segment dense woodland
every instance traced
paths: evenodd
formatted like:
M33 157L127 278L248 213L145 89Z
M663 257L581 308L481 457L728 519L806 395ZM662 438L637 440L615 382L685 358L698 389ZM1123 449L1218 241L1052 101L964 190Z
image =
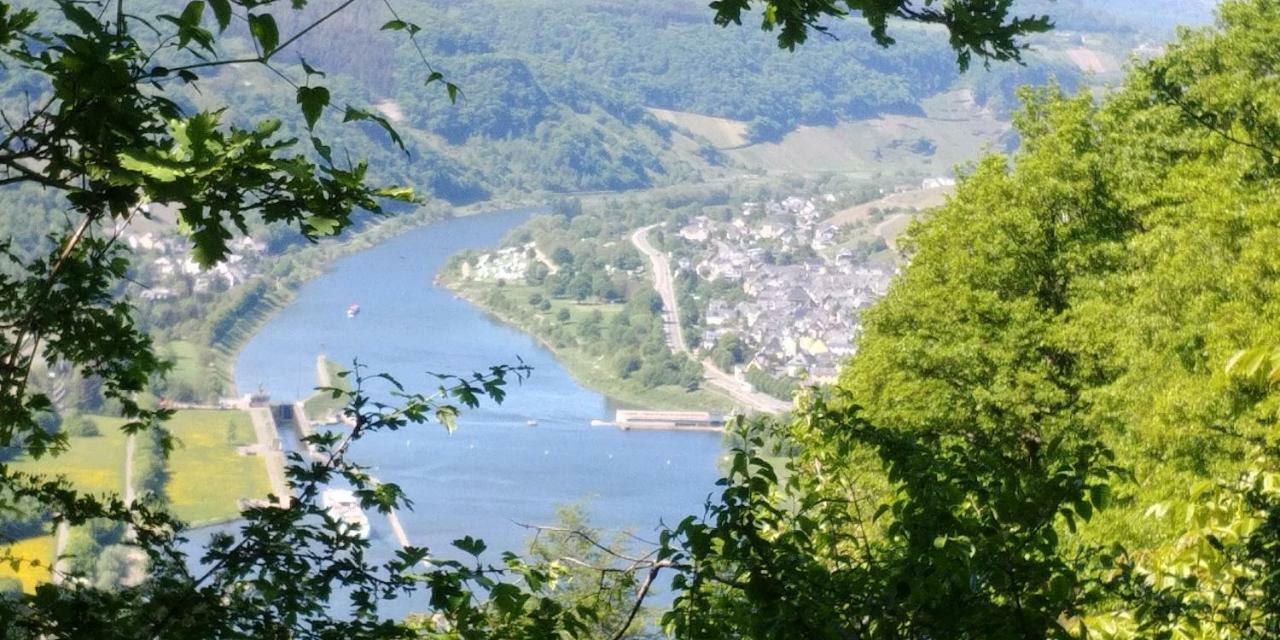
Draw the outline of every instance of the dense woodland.
M748 121L753 140L773 140L801 124L822 125L884 113L917 113L919 100L956 86L975 86L981 101L1010 112L1015 86L1054 79L1076 83L1075 68L1031 54L1024 65L998 65L960 75L948 43L930 28L900 27L894 47L881 47L866 37L864 26L834 22L831 33L791 52L779 51L771 34L745 29L722 29L710 24L703 3L681 0L639 7L595 0L566 3L492 1L394 6L404 20L427 26L411 43L392 31L381 31L388 10L379 3L358 3L331 19L277 63L296 73L303 61L324 71L334 105L375 106L402 131L409 158L385 140L375 122L359 128L320 126L335 148L369 159L376 174L457 204L517 193L633 189L713 177L729 169L711 147L677 140L682 136L645 110L655 107ZM214 69L202 82L203 93L183 96L184 104L203 105L214 95L229 106L229 117L243 123L271 115L297 124L295 98L265 69ZM462 90L456 105L443 93L425 90L418 78L420 55ZM19 104L30 86L19 73L0 79L0 101ZM280 16L283 33L324 13L330 3L320 2L299 13ZM232 23L222 46L235 55L252 48L242 23ZM1096 19L1078 25L1136 39L1134 26ZM138 0L139 14L173 12L171 2ZM1063 14L1089 16L1089 8L1074 7ZM547 14L573 14L573 20L545 20Z
M1213 27L1182 31L1160 58L1135 64L1123 86L1101 97L1055 84L1024 90L1015 120L1022 146L1010 157L992 156L966 171L954 197L913 226L904 245L910 266L868 318L859 349L836 386L804 391L789 418L742 423L719 490L704 511L668 527L647 556L616 548L574 514L528 557L493 557L469 536L454 542L465 563L408 547L388 561L367 558L368 544L341 530L317 505L318 487L339 477L354 485L365 508L384 512L409 501L395 485L373 485L357 459L362 435L435 422L450 429L459 410L503 397L527 370L503 367L446 382L437 395L400 390L401 407L370 404L367 389L390 381L356 370L349 395L350 438L318 435L311 442L329 462L295 460L290 475L297 501L249 508L238 532L212 539L197 572L177 546L182 528L155 499L135 505L78 495L62 483L0 467L0 495L6 508L35 504L74 524L97 522L84 546L127 543L145 557L151 580L118 587L126 559L112 555L73 570L85 578L0 600L1 637L625 638L660 632L678 638L1032 639L1049 638L1274 638L1280 633L1280 489L1275 432L1280 363L1277 161L1280 156L1280 1L1227 0ZM0 167L30 201L62 194L68 217L96 230L128 216L143 197L172 199L201 259L214 263L226 254L224 218L247 233L244 210L313 238L359 223L358 211L409 198L401 189L376 187L360 164L335 163L317 136L314 161L280 150L272 122L240 130L140 91L137 73L156 74L146 49L109 22L68 1L59 6L79 34L29 43L36 17L0 3L0 45L4 55L51 79L57 108L31 113L0 154ZM96 233L56 233L44 243L6 229L0 300L0 433L6 445L36 456L59 453L71 426L52 418L48 396L26 385L44 362L66 361L93 379L154 456L166 452L165 412L136 402L163 366L117 289L128 273L128 256ZM1004 3L957 3L991 32L959 19L948 24L957 52L1004 61L1041 22L1011 23ZM548 125L536 91L511 119L484 114L434 121L432 136L513 140ZM177 64L223 30L236 47L229 2L209 0L173 19ZM825 2L769 4L782 45L833 56L834 44L801 38L832 10ZM575 279L579 259L627 267L634 255L578 256L564 248L564 294L608 298L616 284ZM654 629L637 621L654 579L670 575L674 600ZM417 596L427 614L405 621L383 619L377 602ZM257 12L249 35L264 66L281 39ZM567 214L544 223L548 238L614 222ZM870 3L852 24L898 15L930 22L903 3ZM299 91L295 125L315 130L315 93ZM524 77L519 65L481 63L466 62L500 80ZM847 102L887 100L896 86L888 81ZM485 30L478 31L453 45L484 56ZM901 51L933 32L901 25ZM630 316L645 317L643 296L629 295ZM374 114L356 111L349 118L382 129ZM18 536L29 522L14 521L2 533ZM659 90L631 77L635 92ZM203 89L228 86L218 73Z

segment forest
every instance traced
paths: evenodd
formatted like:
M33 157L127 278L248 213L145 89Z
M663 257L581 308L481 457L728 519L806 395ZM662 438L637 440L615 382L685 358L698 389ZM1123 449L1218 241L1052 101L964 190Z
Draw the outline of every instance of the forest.
M704 142L687 139L645 109L662 108L749 122L751 140L775 140L799 125L823 125L885 113L917 113L919 100L957 86L975 86L980 100L1007 114L1014 104L1013 90L1022 83L1078 82L1079 70L1058 60L1031 53L1023 65L999 65L959 74L949 45L925 28L902 27L893 47L880 47L855 26L836 22L830 34L792 52L780 51L769 34L743 29L721 29L710 24L703 4L682 0L626 9L610 1L581 0L570 4L493 1L446 4L408 3L393 6L403 20L428 26L410 42L378 27L387 21L382 3L358 3L327 21L276 62L281 68L300 73L302 62L324 70L333 105L356 104L396 124L410 156L382 137L375 121L356 128L319 126L332 146L368 160L376 175L415 185L424 193L458 205L516 193L618 190L675 184L722 175L731 168ZM202 105L214 94L226 102L229 119L246 123L268 115L282 118L296 133L295 98L266 70L214 68L201 80L206 92L182 96L183 105ZM461 86L456 104L411 78L424 57L442 77ZM0 100L17 106L31 86L19 73L0 78ZM281 15L279 29L285 32L323 13L324 2ZM252 48L244 26L232 22L221 45L238 55ZM1134 27L1097 20L1083 26L1132 39ZM170 2L137 0L138 14L156 15L174 10ZM547 21L540 16L567 11L576 19ZM1072 7L1071 15L1088 15L1087 9Z

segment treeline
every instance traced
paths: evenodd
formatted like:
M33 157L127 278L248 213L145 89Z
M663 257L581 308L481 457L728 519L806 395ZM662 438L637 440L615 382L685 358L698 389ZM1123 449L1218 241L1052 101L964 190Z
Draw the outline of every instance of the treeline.
M624 122L638 123L645 107L656 107L748 121L754 140L774 139L802 124L819 125L886 112L916 113L919 100L950 88L960 80L950 48L926 29L899 28L894 47L880 47L851 25L833 24L832 38L817 39L795 52L778 51L773 35L751 30L724 30L712 25L702 7L674 2L621 9L603 2L574 2L580 20L546 21L547 12L565 8L537 2L505 7L497 13L484 2L421 10L426 21L443 26L427 36L434 52L465 69L470 60L503 60L504 65L522 64L530 71L509 77L505 96L516 99L509 123L496 130L504 135L512 131L510 124L529 123L546 97L559 98L579 112L594 105ZM476 118L469 131L492 131L490 110L484 105L458 111L458 118ZM1074 78L1076 72L1033 57L1030 67ZM1019 72L1014 69L975 70L974 77L995 77ZM574 78L578 86L566 85L562 78ZM725 64L733 64L733 73L725 73ZM526 87L514 95L513 87Z

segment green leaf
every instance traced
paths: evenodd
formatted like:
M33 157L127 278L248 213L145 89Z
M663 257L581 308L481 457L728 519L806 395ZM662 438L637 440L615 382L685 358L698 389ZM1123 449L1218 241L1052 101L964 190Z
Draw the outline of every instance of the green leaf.
M457 423L458 412L457 408L450 405L442 405L436 409L436 418L446 429L449 433L453 433L456 429Z
M323 111L330 103L330 93L328 89L322 86L314 87L302 86L297 89L297 102L300 106L307 124L308 129L313 129Z
M198 27L201 23L205 6L205 2L198 0L194 0L189 2L180 16L180 20L185 24L194 27Z
M474 557L478 557L486 550L487 546L482 540L476 539L466 535L464 538L453 541L452 545L456 548Z
M410 202L414 200L414 190L410 187L383 187L375 191L375 195L379 197L397 200L406 202Z
M266 14L250 14L248 19L251 34L260 47L263 56L270 56L275 50L279 43L279 31L273 16Z
M348 105L344 117L344 122L365 121L372 121L379 125L389 136L398 147L408 155L408 150L398 132L387 119L377 114Z
M382 25L381 30L387 31L392 30L396 30L407 31L411 36L416 34L421 31L421 27L413 23L398 19L393 19Z
M162 182L173 182L183 174L182 165L157 156L150 152L129 150L120 153L118 157L122 168L140 173L155 180Z
M300 58L300 63L305 73L309 76L313 75L320 77L326 77L325 73L309 65L305 58Z
M332 150L330 146L326 144L320 139L312 135L311 140L313 146L317 152L324 160L330 164L333 164L332 155Z
M229 27L232 16L232 8L229 0L207 0L213 12L220 31L224 31Z
M342 224L339 220L321 216L312 216L307 219L305 224L308 228L310 235L333 235L341 228Z

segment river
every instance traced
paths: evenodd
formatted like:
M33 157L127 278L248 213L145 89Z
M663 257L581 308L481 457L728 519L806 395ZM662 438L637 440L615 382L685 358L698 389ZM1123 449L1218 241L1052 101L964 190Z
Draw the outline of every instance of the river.
M723 453L719 434L680 432L624 432L611 427L590 427L590 419L611 417L613 408L606 398L580 385L536 340L502 324L432 282L435 274L458 250L494 247L506 232L529 217L528 211L510 211L456 218L423 227L337 261L326 274L310 282L243 347L236 363L236 383L241 393L263 386L276 402L307 396L315 384L315 358L320 352L345 365L357 357L373 371L390 373L411 390L431 391L439 384L428 372L464 374L521 359L535 370L521 386L511 386L509 397L499 407L487 399L479 410L465 410L452 436L435 424L372 436L358 444L353 459L369 465L381 480L399 484L415 502L413 510L400 515L412 543L439 550L464 534L485 539L492 550L522 550L530 533L513 523L553 523L558 504L583 503L595 527L630 531L651 540L660 520L672 524L688 514L698 514L715 487L718 459ZM394 545L386 519L372 516L373 537L379 546ZM358 316L349 320L344 311L355 302L362 308Z

